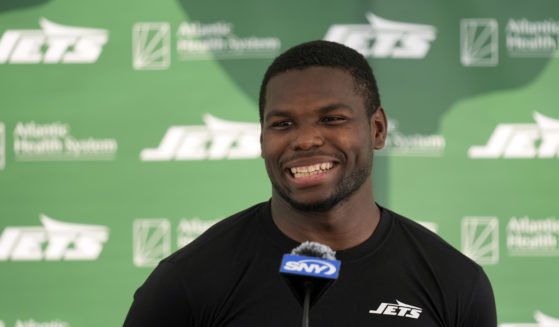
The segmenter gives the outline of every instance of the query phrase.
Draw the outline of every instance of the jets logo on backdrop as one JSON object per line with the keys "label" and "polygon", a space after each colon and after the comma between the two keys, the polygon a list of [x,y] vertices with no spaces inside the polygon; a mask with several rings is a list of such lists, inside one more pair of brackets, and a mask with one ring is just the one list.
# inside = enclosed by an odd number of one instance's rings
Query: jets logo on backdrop
{"label": "jets logo on backdrop", "polygon": [[432,42],[436,37],[436,27],[429,25],[407,23],[387,20],[375,15],[367,12],[366,17],[370,24],[337,24],[330,27],[324,39],[330,41],[338,42],[355,49],[366,57],[385,58],[420,59],[425,57],[430,48]]}
{"label": "jets logo on backdrop", "polygon": [[498,326],[500,327],[559,327],[559,319],[546,315],[539,311],[534,312],[534,318],[537,323],[503,323]]}
{"label": "jets logo on backdrop", "polygon": [[462,19],[460,25],[460,33],[461,63],[465,66],[496,66],[498,63],[498,22],[494,19]]}
{"label": "jets logo on backdrop", "polygon": [[470,147],[468,151],[468,157],[477,159],[514,158],[553,158],[559,156],[559,121],[535,112],[533,117],[537,124],[498,124],[489,139],[486,145],[479,145]]}
{"label": "jets logo on backdrop", "polygon": [[377,309],[368,311],[370,314],[381,315],[395,316],[415,319],[419,318],[422,312],[422,308],[410,305],[396,300],[396,303],[381,303]]}
{"label": "jets logo on backdrop", "polygon": [[103,248],[103,244],[108,240],[109,229],[105,226],[70,223],[58,221],[41,214],[40,217],[43,226],[23,227],[6,227],[0,237],[0,261],[12,260],[13,261],[38,261],[42,260],[55,261],[96,260],[99,256]]}
{"label": "jets logo on backdrop", "polygon": [[169,68],[170,64],[171,49],[170,32],[170,23],[136,23],[133,28],[132,38],[133,50],[133,67],[137,70],[160,70]]}
{"label": "jets logo on backdrop", "polygon": [[56,63],[73,63],[77,64],[82,63],[92,63],[96,62],[100,55],[105,44],[108,40],[108,31],[103,29],[87,28],[61,25],[50,21],[44,18],[40,18],[39,23],[41,30],[6,30],[0,40],[0,64],[4,63],[17,64]]}
{"label": "jets logo on backdrop", "polygon": [[160,144],[157,148],[149,148],[142,150],[140,157],[142,161],[196,160],[249,159],[258,158],[260,154],[260,145],[259,141],[260,133],[260,125],[256,123],[235,122],[222,120],[215,117],[209,114],[205,114],[203,118],[206,126],[171,126],[165,134]]}

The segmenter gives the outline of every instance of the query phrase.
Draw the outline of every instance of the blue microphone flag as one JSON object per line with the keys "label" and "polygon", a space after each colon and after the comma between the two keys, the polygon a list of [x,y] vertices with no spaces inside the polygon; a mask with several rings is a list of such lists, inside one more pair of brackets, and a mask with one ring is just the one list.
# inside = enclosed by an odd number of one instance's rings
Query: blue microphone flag
{"label": "blue microphone flag", "polygon": [[280,269],[280,273],[322,278],[334,280],[338,278],[341,262],[338,260],[332,260],[314,257],[303,256],[288,254],[284,254]]}

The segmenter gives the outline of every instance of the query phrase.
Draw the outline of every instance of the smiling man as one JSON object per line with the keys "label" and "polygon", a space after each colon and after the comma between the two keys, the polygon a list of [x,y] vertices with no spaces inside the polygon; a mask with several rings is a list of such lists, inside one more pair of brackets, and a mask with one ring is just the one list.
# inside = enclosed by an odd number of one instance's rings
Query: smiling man
{"label": "smiling man", "polygon": [[481,267],[463,255],[437,236],[414,222],[376,204],[374,199],[372,174],[374,151],[382,148],[386,139],[387,121],[372,70],[362,55],[342,45],[325,41],[312,41],[290,49],[278,57],[267,70],[260,89],[261,149],[272,187],[272,198],[221,221],[193,242],[164,260],[136,292],[124,326],[298,326],[303,310],[277,272],[281,257],[302,242],[313,241],[327,245],[336,251],[342,267],[338,280],[312,308],[310,320],[313,326],[431,326],[496,327],[496,315],[493,293],[488,279]]}
{"label": "smiling man", "polygon": [[[262,132],[261,137],[262,153],[273,188],[271,206],[273,220],[280,230],[297,241],[313,240],[329,245],[335,249],[342,250],[360,244],[371,235],[379,220],[380,210],[374,201],[372,181],[373,149],[382,149],[386,137],[387,121],[383,108],[378,106],[368,109],[364,94],[367,89],[364,81],[355,81],[350,73],[339,68],[319,66],[311,66],[303,69],[292,69],[278,74],[269,80],[262,97]],[[376,94],[376,85],[371,81],[373,89],[372,94]]]}

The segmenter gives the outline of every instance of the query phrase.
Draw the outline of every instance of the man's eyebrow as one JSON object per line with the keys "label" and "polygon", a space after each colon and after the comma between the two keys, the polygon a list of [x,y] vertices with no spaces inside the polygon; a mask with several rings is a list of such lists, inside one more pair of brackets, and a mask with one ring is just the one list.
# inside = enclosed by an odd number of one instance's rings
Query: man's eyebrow
{"label": "man's eyebrow", "polygon": [[339,110],[339,109],[352,111],[352,108],[345,104],[341,103],[336,103],[325,106],[319,109],[319,113],[321,114],[325,114],[335,110]]}
{"label": "man's eyebrow", "polygon": [[[345,104],[341,103],[335,103],[324,106],[318,109],[318,113],[321,114],[326,114],[332,111],[337,110],[347,110],[352,111],[351,107]],[[264,120],[271,119],[277,117],[288,117],[292,115],[292,113],[288,110],[277,109],[273,109],[271,110],[265,114]]]}
{"label": "man's eyebrow", "polygon": [[286,110],[284,110],[274,109],[265,114],[264,120],[276,117],[284,117],[289,116],[289,112]]}

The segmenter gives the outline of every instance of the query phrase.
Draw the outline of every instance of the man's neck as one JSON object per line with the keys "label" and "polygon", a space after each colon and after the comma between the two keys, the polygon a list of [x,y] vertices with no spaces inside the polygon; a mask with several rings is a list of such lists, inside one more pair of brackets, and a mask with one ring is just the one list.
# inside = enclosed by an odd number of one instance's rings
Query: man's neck
{"label": "man's neck", "polygon": [[276,225],[285,235],[298,242],[313,241],[327,245],[336,250],[343,250],[357,246],[369,238],[377,227],[380,219],[380,210],[374,201],[372,190],[364,192],[357,192],[328,211],[324,212],[311,212],[301,211],[294,208],[277,194],[273,193],[271,208],[273,220]]}

